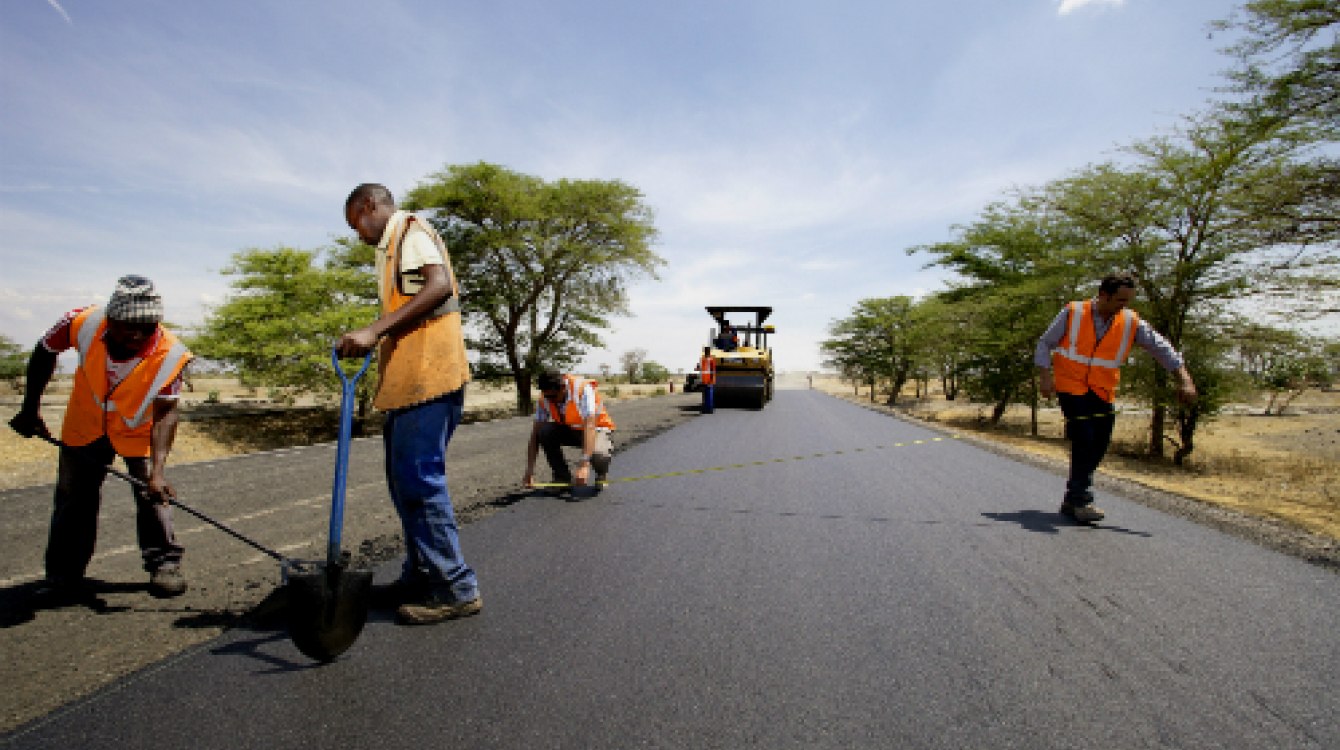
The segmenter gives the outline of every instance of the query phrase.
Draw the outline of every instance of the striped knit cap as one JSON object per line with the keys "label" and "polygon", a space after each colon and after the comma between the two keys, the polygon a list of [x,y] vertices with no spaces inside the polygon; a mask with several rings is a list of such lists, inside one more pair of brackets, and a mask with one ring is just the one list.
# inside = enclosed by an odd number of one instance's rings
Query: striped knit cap
{"label": "striped knit cap", "polygon": [[159,323],[163,318],[163,308],[161,297],[150,280],[144,277],[135,275],[127,275],[118,280],[116,289],[112,295],[108,304],[106,313],[109,319],[135,324]]}

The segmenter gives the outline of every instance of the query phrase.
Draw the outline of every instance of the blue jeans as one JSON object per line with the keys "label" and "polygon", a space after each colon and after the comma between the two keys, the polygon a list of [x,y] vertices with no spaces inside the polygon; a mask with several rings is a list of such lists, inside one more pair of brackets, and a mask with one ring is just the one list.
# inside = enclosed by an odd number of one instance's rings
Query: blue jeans
{"label": "blue jeans", "polygon": [[392,500],[401,520],[407,551],[402,577],[405,582],[428,582],[435,598],[448,603],[475,599],[478,595],[476,573],[465,563],[460,547],[458,529],[446,482],[445,459],[447,445],[463,415],[464,392],[463,388],[427,402],[387,413],[384,429],[385,462],[388,485]]}
{"label": "blue jeans", "polygon": [[1114,427],[1115,415],[1113,406],[1091,390],[1084,395],[1058,394],[1058,398],[1063,414],[1068,421],[1066,425],[1067,436],[1071,443],[1071,456],[1070,473],[1064,501],[1075,505],[1087,505],[1093,502],[1092,482],[1094,473],[1103,459],[1109,446]]}
{"label": "blue jeans", "polygon": [[702,387],[703,392],[701,413],[714,413],[714,385],[707,385]]}

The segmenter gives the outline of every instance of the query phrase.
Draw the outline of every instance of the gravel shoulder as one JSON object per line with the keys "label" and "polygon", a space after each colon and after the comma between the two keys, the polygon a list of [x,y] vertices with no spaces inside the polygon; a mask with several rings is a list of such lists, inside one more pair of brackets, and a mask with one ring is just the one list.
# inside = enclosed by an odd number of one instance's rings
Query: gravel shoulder
{"label": "gravel shoulder", "polygon": [[[9,522],[0,531],[0,672],[0,732],[8,732],[124,676],[210,640],[228,628],[250,622],[265,614],[265,599],[280,583],[275,561],[178,512],[177,531],[188,552],[183,565],[192,586],[186,595],[166,601],[150,597],[135,545],[133,503],[126,488],[110,477],[105,487],[98,552],[89,570],[96,597],[83,604],[47,609],[33,608],[32,594],[40,577],[53,486],[49,484],[0,491]],[[318,559],[323,556],[335,452],[333,443],[173,465],[168,471],[183,500],[295,559]],[[460,522],[466,524],[530,497],[520,488],[531,419],[512,418],[461,426],[451,442],[448,457],[448,482]],[[369,565],[398,557],[404,548],[382,475],[381,438],[356,439],[351,453],[344,539],[363,564]],[[609,403],[616,424],[614,476],[619,474],[617,453],[696,417],[700,397],[683,393]],[[468,560],[470,532],[467,527],[462,536]]]}

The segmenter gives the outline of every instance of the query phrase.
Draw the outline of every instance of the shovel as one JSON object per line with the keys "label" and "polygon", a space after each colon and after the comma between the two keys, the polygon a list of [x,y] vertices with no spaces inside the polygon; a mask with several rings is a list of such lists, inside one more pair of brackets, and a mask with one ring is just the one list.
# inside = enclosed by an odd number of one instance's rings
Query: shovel
{"label": "shovel", "polygon": [[332,661],[352,645],[363,629],[369,612],[373,572],[368,570],[350,570],[350,553],[340,551],[355,388],[371,361],[371,352],[365,357],[362,367],[351,380],[341,368],[337,351],[332,350],[332,363],[343,384],[336,467],[327,555],[324,565],[317,564],[314,570],[288,574],[288,629],[295,646],[306,656],[322,662]]}

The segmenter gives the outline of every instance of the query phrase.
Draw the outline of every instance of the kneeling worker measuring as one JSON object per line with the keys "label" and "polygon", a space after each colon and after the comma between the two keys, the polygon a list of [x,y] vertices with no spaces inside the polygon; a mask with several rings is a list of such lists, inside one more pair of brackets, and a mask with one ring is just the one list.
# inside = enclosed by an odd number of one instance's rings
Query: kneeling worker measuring
{"label": "kneeling worker measuring", "polygon": [[[584,488],[607,480],[613,454],[613,446],[610,436],[615,427],[600,397],[596,382],[548,369],[537,378],[541,394],[527,451],[527,462],[523,485],[529,489],[535,487],[534,471],[538,450],[543,447],[555,484]],[[580,448],[581,452],[575,479],[563,457],[563,446]]]}

